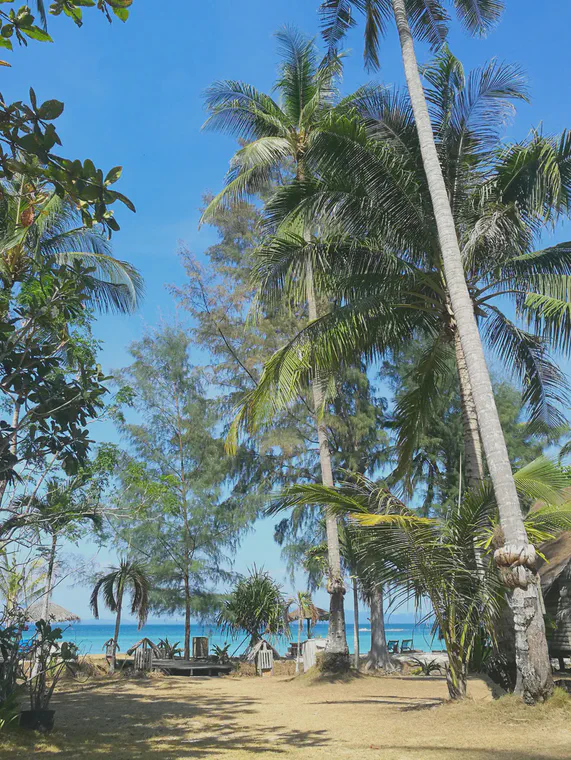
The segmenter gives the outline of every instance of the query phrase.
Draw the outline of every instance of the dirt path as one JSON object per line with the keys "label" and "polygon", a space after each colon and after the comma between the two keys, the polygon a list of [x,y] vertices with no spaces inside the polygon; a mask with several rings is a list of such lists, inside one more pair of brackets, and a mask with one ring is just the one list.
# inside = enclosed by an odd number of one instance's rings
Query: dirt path
{"label": "dirt path", "polygon": [[444,704],[446,685],[440,678],[376,678],[363,676],[348,683],[323,683],[285,678],[200,679],[168,678],[73,685],[55,699],[56,729],[48,739],[22,734],[0,740],[0,758],[37,758],[38,754],[65,759],[92,760],[108,756],[111,760],[217,758],[239,760],[256,757],[295,758],[302,760],[430,760],[522,760],[571,759],[571,707],[526,708],[512,700],[491,703],[486,685],[479,681],[471,683],[472,699],[464,704]]}

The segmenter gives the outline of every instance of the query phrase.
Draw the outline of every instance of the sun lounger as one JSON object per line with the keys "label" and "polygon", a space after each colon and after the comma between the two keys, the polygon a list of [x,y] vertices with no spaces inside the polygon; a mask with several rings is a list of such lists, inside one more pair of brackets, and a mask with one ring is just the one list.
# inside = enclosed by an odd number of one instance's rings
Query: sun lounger
{"label": "sun lounger", "polygon": [[399,640],[389,640],[387,643],[387,647],[390,653],[398,654],[399,650]]}
{"label": "sun lounger", "polygon": [[410,640],[403,640],[401,645],[400,652],[402,653],[409,652],[414,652],[413,639],[408,639]]}

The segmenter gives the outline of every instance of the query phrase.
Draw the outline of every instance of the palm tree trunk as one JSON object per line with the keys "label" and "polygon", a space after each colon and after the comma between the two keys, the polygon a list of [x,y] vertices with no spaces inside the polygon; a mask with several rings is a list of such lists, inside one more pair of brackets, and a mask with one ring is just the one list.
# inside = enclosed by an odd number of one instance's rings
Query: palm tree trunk
{"label": "palm tree trunk", "polygon": [[366,670],[376,670],[380,669],[389,670],[393,670],[393,663],[387,647],[386,640],[383,603],[384,601],[384,595],[382,586],[372,589],[368,595],[370,608],[371,638],[371,645],[366,666]]}
{"label": "palm tree trunk", "polygon": [[111,658],[109,669],[109,673],[114,673],[116,669],[117,660],[116,658],[122,611],[123,590],[124,590],[122,578],[120,579],[117,594],[117,611]]}
{"label": "palm tree trunk", "polygon": [[[326,528],[328,555],[328,577],[327,590],[330,595],[330,610],[327,640],[321,665],[325,671],[345,670],[349,668],[349,652],[347,642],[344,609],[345,588],[341,568],[341,559],[337,518],[326,509]],[[322,416],[324,395],[320,378],[316,376],[312,384],[313,405],[317,429],[322,482],[324,486],[333,487],[334,483],[327,428]],[[311,322],[318,318],[317,306],[313,281],[313,274],[310,262],[308,260],[306,278],[307,297],[309,318]]]}
{"label": "palm tree trunk", "polygon": [[354,667],[358,672],[360,665],[360,657],[359,634],[359,605],[358,582],[357,578],[355,575],[352,580],[353,592],[354,620],[353,628],[354,630]]}
{"label": "palm tree trunk", "polygon": [[484,460],[481,439],[478,426],[477,413],[464,354],[457,329],[455,331],[455,346],[456,362],[459,381],[463,430],[466,479],[468,488],[475,488],[484,481]]}
{"label": "palm tree trunk", "polygon": [[50,600],[53,582],[53,576],[57,544],[57,535],[55,532],[52,537],[52,541],[48,565],[45,595],[42,610],[42,617],[46,622],[48,620]]}
{"label": "palm tree trunk", "polygon": [[184,645],[184,659],[189,660],[190,658],[190,644],[191,622],[191,604],[190,585],[187,577],[185,580],[185,622]]}
{"label": "palm tree trunk", "polygon": [[417,62],[413,39],[407,15],[405,0],[392,0],[393,8],[401,46],[405,75],[415,118],[421,152],[438,231],[446,281],[465,359],[478,417],[479,428],[499,510],[505,545],[497,551],[495,557],[509,592],[509,601],[514,617],[519,692],[527,702],[541,701],[552,692],[553,686],[544,625],[539,602],[535,568],[535,549],[528,542],[504,437],[496,407],[490,378],[466,280],[453,217],[438,155]]}

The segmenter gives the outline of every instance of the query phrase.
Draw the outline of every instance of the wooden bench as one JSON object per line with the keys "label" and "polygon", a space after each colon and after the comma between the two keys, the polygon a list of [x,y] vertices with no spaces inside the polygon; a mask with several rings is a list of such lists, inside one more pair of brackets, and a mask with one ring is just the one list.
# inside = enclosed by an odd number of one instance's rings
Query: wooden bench
{"label": "wooden bench", "polygon": [[185,660],[180,658],[170,659],[164,659],[152,658],[151,669],[164,671],[170,675],[177,674],[216,676],[230,673],[232,669],[231,664],[221,664],[212,662],[204,661]]}

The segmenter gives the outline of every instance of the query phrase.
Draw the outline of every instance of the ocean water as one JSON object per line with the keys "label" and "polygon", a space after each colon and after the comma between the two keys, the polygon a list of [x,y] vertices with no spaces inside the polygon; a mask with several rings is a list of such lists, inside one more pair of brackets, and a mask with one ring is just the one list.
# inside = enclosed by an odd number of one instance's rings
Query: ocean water
{"label": "ocean water", "polygon": [[[184,639],[184,624],[168,623],[149,623],[140,630],[133,623],[126,623],[121,626],[119,638],[119,652],[125,652],[144,636],[157,644],[161,639],[168,638],[171,643],[180,642],[181,646]],[[63,638],[77,645],[81,654],[103,654],[105,642],[114,635],[114,624],[99,624],[77,623],[68,625],[64,630]],[[427,651],[444,649],[441,641],[431,635],[430,627],[411,624],[400,623],[386,626],[386,639],[413,639],[415,649]],[[246,635],[234,638],[228,636],[215,626],[192,624],[191,629],[191,636],[208,636],[210,650],[216,645],[223,646],[230,643],[230,653],[239,655],[246,649],[248,641]],[[362,624],[359,628],[359,644],[361,653],[365,653],[370,647],[370,626]],[[327,637],[327,622],[321,622],[316,624],[313,630],[313,637]],[[280,653],[284,655],[289,646],[289,641],[284,637],[273,642]],[[350,651],[353,652],[353,626],[350,622],[347,627],[347,635]],[[291,625],[291,641],[297,641],[297,625]],[[306,639],[305,628],[302,640]]]}

